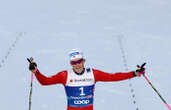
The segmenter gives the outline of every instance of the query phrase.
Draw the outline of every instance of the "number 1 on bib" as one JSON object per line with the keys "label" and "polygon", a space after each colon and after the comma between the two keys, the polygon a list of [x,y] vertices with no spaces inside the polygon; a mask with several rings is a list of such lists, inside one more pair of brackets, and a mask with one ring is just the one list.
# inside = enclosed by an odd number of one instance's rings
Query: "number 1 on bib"
{"label": "number 1 on bib", "polygon": [[81,96],[85,95],[84,92],[84,88],[82,86],[80,89],[81,91],[81,95],[80,93]]}

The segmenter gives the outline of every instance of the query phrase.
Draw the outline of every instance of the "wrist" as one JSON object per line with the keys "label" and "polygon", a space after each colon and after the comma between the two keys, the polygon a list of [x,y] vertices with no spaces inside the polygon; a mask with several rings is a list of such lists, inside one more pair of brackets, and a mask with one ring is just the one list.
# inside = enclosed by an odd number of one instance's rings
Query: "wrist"
{"label": "wrist", "polygon": [[36,68],[33,70],[31,71],[35,74],[38,74],[39,72],[40,71]]}
{"label": "wrist", "polygon": [[135,71],[132,72],[132,73],[135,78],[137,75]]}

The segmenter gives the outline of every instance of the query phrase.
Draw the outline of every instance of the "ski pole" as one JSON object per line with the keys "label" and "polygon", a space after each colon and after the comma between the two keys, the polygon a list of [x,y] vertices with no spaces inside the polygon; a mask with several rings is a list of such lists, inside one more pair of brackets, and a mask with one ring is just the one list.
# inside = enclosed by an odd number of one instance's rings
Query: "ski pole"
{"label": "ski pole", "polygon": [[170,110],[171,110],[171,108],[161,95],[153,85],[147,77],[143,74],[143,75],[145,79],[150,85],[153,89],[158,95],[160,98],[168,108]]}
{"label": "ski pole", "polygon": [[[32,91],[33,81],[33,77],[34,73],[32,71],[31,76],[31,80],[30,87],[29,100],[29,110],[31,110],[32,97]],[[27,58],[28,62],[31,63],[32,62],[31,59]],[[32,58],[32,60],[33,60],[33,59]]]}

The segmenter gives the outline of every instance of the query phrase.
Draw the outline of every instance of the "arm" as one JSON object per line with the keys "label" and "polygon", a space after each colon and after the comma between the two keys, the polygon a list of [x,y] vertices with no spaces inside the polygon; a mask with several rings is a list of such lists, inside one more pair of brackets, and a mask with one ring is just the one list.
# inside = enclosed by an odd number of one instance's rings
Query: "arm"
{"label": "arm", "polygon": [[45,85],[61,84],[65,85],[67,73],[67,71],[63,71],[58,73],[57,74],[50,77],[47,77],[40,73],[41,72],[37,69],[33,71],[36,77],[40,84]]}
{"label": "arm", "polygon": [[128,79],[132,78],[136,76],[134,73],[135,72],[121,73],[111,73],[113,74],[105,72],[99,70],[93,69],[94,76],[95,78],[95,82],[100,81],[108,82],[111,81],[119,81]]}

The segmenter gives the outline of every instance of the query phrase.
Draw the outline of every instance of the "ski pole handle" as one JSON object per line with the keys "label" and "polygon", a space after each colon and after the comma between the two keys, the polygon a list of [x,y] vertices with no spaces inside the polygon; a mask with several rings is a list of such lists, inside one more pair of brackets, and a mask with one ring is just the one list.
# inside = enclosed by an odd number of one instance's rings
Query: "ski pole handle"
{"label": "ski pole handle", "polygon": [[143,67],[147,64],[145,63],[143,63],[141,66],[137,65],[138,68],[145,68]]}
{"label": "ski pole handle", "polygon": [[158,95],[160,98],[168,108],[170,110],[171,110],[171,108],[161,95],[157,90],[152,84],[148,78],[147,79],[147,75],[146,77],[143,73],[143,75],[145,79],[150,85],[153,89]]}
{"label": "ski pole handle", "polygon": [[145,68],[143,67],[147,64],[145,63],[141,65],[141,68]]}
{"label": "ski pole handle", "polygon": [[32,58],[27,58],[28,62],[31,63],[33,62],[31,61],[35,60],[31,57]]}
{"label": "ski pole handle", "polygon": [[29,58],[28,57],[27,59],[30,64],[31,62]]}

